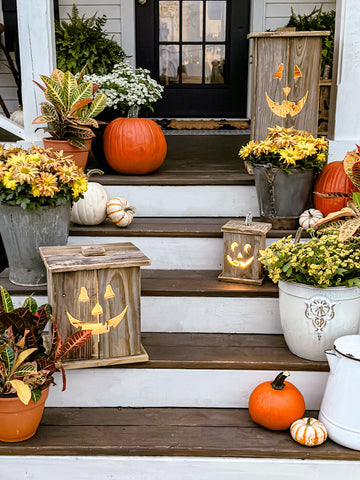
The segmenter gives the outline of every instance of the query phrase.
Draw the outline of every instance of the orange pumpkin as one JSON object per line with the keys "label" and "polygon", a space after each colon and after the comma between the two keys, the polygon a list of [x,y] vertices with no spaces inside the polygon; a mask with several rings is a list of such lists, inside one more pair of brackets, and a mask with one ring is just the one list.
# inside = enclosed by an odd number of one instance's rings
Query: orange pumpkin
{"label": "orange pumpkin", "polygon": [[326,216],[330,213],[340,210],[347,205],[349,198],[324,198],[316,195],[316,192],[321,193],[332,193],[334,192],[350,194],[354,191],[358,191],[357,189],[345,172],[343,161],[335,161],[326,165],[316,180],[314,188],[314,207],[319,210]]}
{"label": "orange pumpkin", "polygon": [[301,393],[292,383],[283,381],[291,374],[285,371],[280,373],[273,382],[264,382],[257,386],[251,394],[249,400],[249,412],[253,421],[271,430],[287,430],[293,422],[303,416],[305,409],[305,404],[304,399]]}
{"label": "orange pumpkin", "polygon": [[149,119],[139,118],[118,118],[109,123],[105,130],[103,138],[103,147],[105,156],[110,166],[119,173],[128,174],[145,174],[154,172],[161,166],[165,159],[167,151],[167,146],[164,134],[159,126],[153,121]]}

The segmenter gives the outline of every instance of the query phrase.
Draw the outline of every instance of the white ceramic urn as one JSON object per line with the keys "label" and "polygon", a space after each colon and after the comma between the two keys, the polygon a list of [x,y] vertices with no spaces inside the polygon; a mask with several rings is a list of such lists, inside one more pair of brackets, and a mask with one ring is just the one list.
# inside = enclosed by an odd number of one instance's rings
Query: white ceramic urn
{"label": "white ceramic urn", "polygon": [[300,357],[315,361],[326,361],[326,356],[324,351],[332,347],[336,338],[345,335],[358,334],[360,325],[360,289],[356,287],[348,287],[342,286],[338,287],[320,288],[309,285],[279,280],[279,298],[280,320],[285,340],[291,352]]}
{"label": "white ceramic urn", "polygon": [[326,351],[327,358],[330,366],[330,373],[322,402],[319,416],[319,420],[325,425],[329,437],[335,442],[351,449],[360,450],[360,410],[359,406],[360,390],[360,335],[348,335],[336,339],[334,343],[334,348]]}

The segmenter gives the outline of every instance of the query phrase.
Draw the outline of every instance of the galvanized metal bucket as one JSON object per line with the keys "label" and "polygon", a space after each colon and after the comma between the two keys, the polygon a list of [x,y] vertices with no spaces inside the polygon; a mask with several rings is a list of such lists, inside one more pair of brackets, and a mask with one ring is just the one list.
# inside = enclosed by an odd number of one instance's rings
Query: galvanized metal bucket
{"label": "galvanized metal bucket", "polygon": [[261,217],[297,217],[305,210],[311,207],[314,176],[314,169],[301,170],[299,169],[291,169],[288,173],[278,168],[274,168],[271,164],[264,165],[254,165],[253,168],[257,195]]}
{"label": "galvanized metal bucket", "polygon": [[46,285],[46,271],[38,251],[40,246],[45,246],[66,245],[69,231],[70,215],[70,202],[64,205],[54,207],[46,206],[37,208],[35,211],[28,211],[23,209],[19,206],[13,206],[0,204],[0,231],[8,260],[10,270],[9,277],[10,281],[15,284],[25,286],[31,286]]}

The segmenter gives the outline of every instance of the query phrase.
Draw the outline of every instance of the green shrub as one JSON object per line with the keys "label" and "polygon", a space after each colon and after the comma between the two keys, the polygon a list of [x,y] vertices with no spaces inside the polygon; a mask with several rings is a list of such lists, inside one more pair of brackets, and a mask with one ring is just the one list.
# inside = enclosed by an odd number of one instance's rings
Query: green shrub
{"label": "green shrub", "polygon": [[309,15],[296,15],[292,7],[291,10],[291,16],[287,25],[287,27],[296,27],[296,30],[303,31],[310,31],[315,30],[319,31],[324,30],[328,30],[331,32],[329,36],[323,37],[322,50],[321,73],[323,77],[326,64],[330,66],[329,78],[331,78],[332,67],[333,63],[334,38],[335,22],[335,11],[323,12],[322,7],[318,8],[315,7]]}
{"label": "green shrub", "polygon": [[86,19],[84,14],[81,18],[78,9],[74,3],[72,10],[72,14],[68,14],[69,22],[63,21],[55,23],[57,66],[61,71],[70,71],[78,74],[86,63],[88,73],[105,74],[111,72],[114,65],[124,60],[126,56],[122,48],[112,38],[108,38],[107,34],[103,29],[106,22],[106,15],[98,17],[96,12],[92,17]]}

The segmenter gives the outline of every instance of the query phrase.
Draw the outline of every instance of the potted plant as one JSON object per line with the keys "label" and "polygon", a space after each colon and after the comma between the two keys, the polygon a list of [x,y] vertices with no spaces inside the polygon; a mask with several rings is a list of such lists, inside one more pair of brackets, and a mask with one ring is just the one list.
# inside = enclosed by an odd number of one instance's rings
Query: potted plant
{"label": "potted plant", "polygon": [[64,71],[69,70],[75,72],[81,71],[83,65],[87,64],[88,71],[98,74],[105,74],[110,73],[115,64],[123,61],[126,57],[125,53],[122,48],[113,38],[109,38],[107,33],[104,29],[107,19],[106,15],[97,16],[97,12],[92,16],[88,18],[79,15],[79,8],[73,3],[71,14],[67,14],[69,20],[55,21],[56,52],[57,64],[58,68]]}
{"label": "potted plant", "polygon": [[360,321],[360,236],[349,238],[345,241],[341,241],[336,233],[319,235],[310,230],[312,238],[305,243],[294,242],[290,235],[272,244],[262,251],[260,260],[267,270],[272,281],[279,284],[279,296],[280,320],[287,345],[294,354],[310,360],[326,360],[324,350],[332,348],[334,340],[343,335],[358,333]]}
{"label": "potted plant", "polygon": [[314,175],[325,166],[327,158],[328,142],[323,138],[314,138],[310,132],[277,126],[269,129],[269,133],[265,140],[259,142],[251,141],[240,149],[239,155],[243,160],[249,173],[253,173],[254,177],[261,217],[265,220],[273,223],[276,217],[293,219],[293,223],[297,223],[298,216],[310,206],[314,179]]}
{"label": "potted plant", "polygon": [[73,155],[75,163],[82,168],[85,168],[91,145],[91,140],[95,135],[92,128],[98,128],[98,123],[94,118],[104,109],[106,102],[106,97],[103,93],[93,96],[99,85],[94,85],[89,81],[82,81],[85,67],[76,78],[70,71],[64,72],[58,69],[54,70],[50,77],[44,75],[40,76],[44,83],[45,87],[34,81],[43,91],[48,101],[41,104],[41,115],[33,120],[33,124],[40,124],[47,123],[47,127],[41,127],[46,132],[50,133],[51,137],[43,139],[45,148],[52,148],[58,151],[63,151],[65,155]]}
{"label": "potted plant", "polygon": [[83,197],[83,193],[87,188],[87,175],[73,163],[72,158],[52,150],[46,150],[37,146],[27,149],[0,146],[0,232],[7,256],[10,269],[9,279],[14,283],[28,286],[46,284],[46,272],[38,252],[38,246],[65,245],[67,241],[70,218],[70,204]]}
{"label": "potted plant", "polygon": [[[0,286],[0,440],[7,442],[16,442],[25,440],[34,435],[40,422],[50,385],[54,383],[53,374],[58,371],[62,371],[63,381],[63,391],[66,387],[66,379],[64,369],[60,360],[72,350],[80,348],[91,336],[91,331],[85,330],[79,331],[71,335],[63,342],[58,332],[57,326],[52,318],[50,305],[45,305],[38,307],[36,302],[31,296],[26,299],[24,305],[20,308],[14,308],[10,295],[4,288]],[[47,348],[44,339],[44,330],[49,321],[51,325],[51,337]]]}
{"label": "potted plant", "polygon": [[[150,173],[158,169],[165,159],[167,151],[166,140],[160,127],[151,119],[137,118],[141,107],[153,110],[152,104],[162,97],[163,87],[150,77],[149,70],[139,68],[134,71],[128,62],[124,62],[115,65],[111,73],[106,75],[86,75],[83,79],[99,84],[99,92],[106,94],[106,103],[111,117],[115,117],[106,128],[103,137],[103,147],[106,160],[115,171],[126,174],[143,174]],[[127,113],[127,118],[115,118],[121,115]]]}

